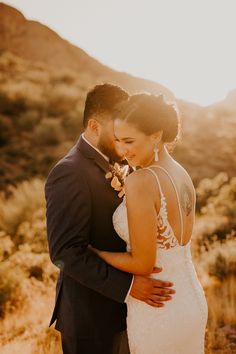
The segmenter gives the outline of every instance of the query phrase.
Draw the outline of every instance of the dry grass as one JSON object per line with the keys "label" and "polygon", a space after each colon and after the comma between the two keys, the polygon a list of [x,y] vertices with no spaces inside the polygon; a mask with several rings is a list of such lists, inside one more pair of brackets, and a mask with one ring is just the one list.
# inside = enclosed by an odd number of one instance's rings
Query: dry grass
{"label": "dry grass", "polygon": [[30,181],[24,181],[16,188],[11,189],[12,194],[10,198],[6,198],[2,193],[0,196],[0,229],[11,235],[15,235],[20,224],[26,221],[32,220],[32,216],[38,209],[43,207],[45,205],[43,192],[44,184],[42,180],[36,178]]}
{"label": "dry grass", "polygon": [[62,353],[61,347],[60,334],[56,330],[48,328],[46,328],[42,334],[38,338],[33,349],[32,354],[58,354]]}
{"label": "dry grass", "polygon": [[[193,247],[194,261],[200,280],[204,287],[207,299],[209,313],[206,338],[205,354],[236,354],[236,252],[236,240],[233,234],[224,240],[216,240],[207,243],[199,250],[198,240],[193,240]],[[198,225],[196,225],[197,230],[199,231]],[[208,224],[206,228],[210,226]]]}
{"label": "dry grass", "polygon": [[17,354],[21,353],[28,354],[56,354],[60,354],[60,338],[58,333],[53,329],[48,328],[48,324],[50,319],[50,314],[52,310],[54,301],[54,282],[47,283],[47,286],[43,283],[35,279],[25,279],[22,292],[24,296],[24,301],[21,308],[5,317],[0,323],[0,354]]}
{"label": "dry grass", "polygon": [[212,279],[211,283],[206,291],[208,304],[209,308],[209,316],[206,341],[206,354],[231,354],[236,353],[236,283],[236,278],[232,276],[222,282],[216,279]]}
{"label": "dry grass", "polygon": [[[2,314],[0,320],[0,354],[61,354],[60,334],[48,325],[54,304],[55,286],[57,270],[50,261],[47,250],[46,241],[45,214],[43,191],[43,182],[37,178],[31,181],[26,181],[13,190],[12,196],[7,199],[1,195],[0,202],[0,242],[1,246],[0,253],[0,308],[2,305]],[[219,201],[219,194],[215,193],[217,200],[216,207],[213,214],[217,211],[217,215],[198,215],[192,249],[195,265],[201,281],[205,289],[209,308],[209,317],[206,338],[206,354],[236,354],[236,273],[236,243],[235,234],[232,229],[231,235],[217,238],[216,230],[227,230],[229,217],[218,213],[225,195]],[[234,205],[230,204],[228,210],[232,209]]]}
{"label": "dry grass", "polygon": [[[52,282],[46,286],[42,283],[32,278],[25,283],[25,294],[24,305],[14,313],[9,314],[4,320],[0,322],[0,332],[1,354],[12,354],[21,352],[25,354],[61,354],[60,339],[60,334],[52,328],[48,328],[48,324],[54,301],[54,283]],[[206,340],[206,354],[231,354],[236,353],[236,349],[230,336],[230,332],[225,325],[236,324],[235,304],[236,294],[236,281],[233,277],[226,280],[222,283],[212,278],[206,291],[209,308],[209,317]]]}

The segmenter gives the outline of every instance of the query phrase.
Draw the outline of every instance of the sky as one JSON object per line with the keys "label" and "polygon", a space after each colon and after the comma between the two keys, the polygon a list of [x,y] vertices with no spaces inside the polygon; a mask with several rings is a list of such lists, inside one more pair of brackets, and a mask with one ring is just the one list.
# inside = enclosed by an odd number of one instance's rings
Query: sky
{"label": "sky", "polygon": [[54,30],[61,36],[84,50],[89,54],[104,64],[114,69],[127,72],[133,75],[153,80],[167,87],[174,93],[176,97],[203,105],[207,105],[222,100],[230,90],[236,89],[236,23],[235,19],[236,7],[236,0],[39,0],[5,0],[4,3],[14,6],[19,10],[29,19],[37,20]]}

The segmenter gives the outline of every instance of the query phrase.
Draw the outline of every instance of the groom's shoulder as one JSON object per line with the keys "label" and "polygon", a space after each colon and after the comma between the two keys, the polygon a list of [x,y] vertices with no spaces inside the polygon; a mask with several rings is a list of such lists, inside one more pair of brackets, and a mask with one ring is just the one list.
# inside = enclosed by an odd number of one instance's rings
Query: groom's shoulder
{"label": "groom's shoulder", "polygon": [[86,164],[86,160],[84,157],[77,148],[76,144],[71,150],[52,167],[48,175],[46,183],[52,182],[58,180],[58,179],[69,178],[73,179],[73,176],[79,177],[79,175],[84,174]]}

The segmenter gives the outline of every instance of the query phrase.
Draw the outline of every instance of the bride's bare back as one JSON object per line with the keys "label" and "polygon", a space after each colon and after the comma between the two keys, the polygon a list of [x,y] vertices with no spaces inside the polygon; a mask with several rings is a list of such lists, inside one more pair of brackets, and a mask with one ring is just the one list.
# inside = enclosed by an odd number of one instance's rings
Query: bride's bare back
{"label": "bride's bare back", "polygon": [[[195,205],[196,199],[194,186],[189,176],[182,166],[181,166],[173,160],[173,163],[169,164],[167,168],[162,166],[155,165],[149,166],[148,170],[155,172],[155,176],[158,180],[158,184],[154,179],[153,183],[158,185],[159,191],[156,198],[159,198],[162,193],[166,201],[166,208],[169,223],[177,240],[180,245],[186,245],[191,239],[195,216]],[[159,204],[158,199],[156,204]]]}

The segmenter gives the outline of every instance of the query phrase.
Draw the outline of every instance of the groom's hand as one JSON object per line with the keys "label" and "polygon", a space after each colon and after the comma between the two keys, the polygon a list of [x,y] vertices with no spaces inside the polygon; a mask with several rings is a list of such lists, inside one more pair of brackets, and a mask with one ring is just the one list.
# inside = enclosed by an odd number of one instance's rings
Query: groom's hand
{"label": "groom's hand", "polygon": [[[132,287],[130,293],[131,296],[148,304],[154,307],[163,307],[165,301],[168,301],[172,299],[172,295],[176,292],[172,289],[173,283],[156,279],[154,279],[142,276],[135,275]],[[154,268],[153,273],[159,273],[163,270],[160,268]]]}

